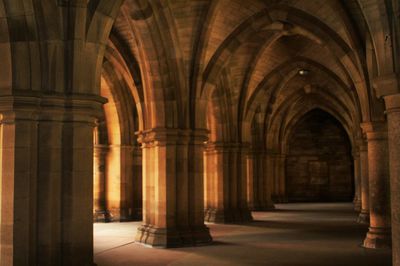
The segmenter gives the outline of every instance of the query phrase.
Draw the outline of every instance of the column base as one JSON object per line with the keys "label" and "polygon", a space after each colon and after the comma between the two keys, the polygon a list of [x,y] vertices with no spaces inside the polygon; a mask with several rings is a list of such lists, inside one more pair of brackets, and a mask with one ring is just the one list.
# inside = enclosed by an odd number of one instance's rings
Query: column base
{"label": "column base", "polygon": [[364,224],[369,224],[369,213],[362,210],[359,215],[357,219],[357,223]]}
{"label": "column base", "polygon": [[386,249],[391,248],[391,232],[390,228],[376,228],[370,227],[365,239],[363,243],[363,247],[373,249]]}
{"label": "column base", "polygon": [[205,210],[205,220],[206,222],[217,223],[244,223],[249,222],[253,220],[251,213],[249,209],[223,210],[210,208]]}
{"label": "column base", "polygon": [[205,226],[199,228],[191,229],[184,229],[184,230],[173,228],[174,229],[160,228],[155,228],[150,225],[145,225],[145,224],[139,227],[136,235],[135,242],[157,248],[169,248],[184,247],[191,246],[204,245],[208,244],[212,242],[212,238],[209,232],[209,229]]}
{"label": "column base", "polygon": [[93,215],[93,221],[99,223],[107,223],[112,221],[112,219],[109,211],[105,210],[96,210]]}

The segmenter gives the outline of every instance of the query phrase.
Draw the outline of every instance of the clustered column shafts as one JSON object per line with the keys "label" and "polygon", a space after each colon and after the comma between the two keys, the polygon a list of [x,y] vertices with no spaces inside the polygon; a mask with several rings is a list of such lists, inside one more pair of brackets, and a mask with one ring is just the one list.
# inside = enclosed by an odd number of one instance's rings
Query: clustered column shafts
{"label": "clustered column shafts", "polygon": [[136,237],[137,242],[157,247],[170,247],[189,246],[208,243],[212,240],[208,229],[204,224],[203,183],[203,159],[204,143],[207,139],[207,130],[190,130],[155,128],[141,133],[138,141],[142,143],[143,161],[143,203],[143,224],[138,230]]}
{"label": "clustered column shafts", "polygon": [[363,244],[365,248],[387,248],[391,246],[391,227],[390,204],[389,170],[387,132],[387,127],[386,122],[372,122],[370,123],[363,123],[362,126],[367,135],[368,143],[368,164],[369,186],[370,225],[369,230]]}
{"label": "clustered column shafts", "polygon": [[272,210],[275,208],[271,198],[271,189],[268,184],[267,163],[267,155],[265,151],[259,151],[251,149],[247,156],[247,165],[248,187],[248,197],[249,209],[256,211],[263,211]]}
{"label": "clustered column shafts", "polygon": [[247,189],[246,162],[247,146],[241,143],[208,143],[205,154],[206,166],[205,172],[206,186],[206,199],[205,218],[207,222],[224,223],[238,223],[251,221],[252,217],[247,202]]}
{"label": "clustered column shafts", "polygon": [[96,118],[100,116],[102,100],[96,96],[48,96],[39,98],[34,96],[0,96],[1,127],[2,143],[1,142],[2,174],[1,191],[8,191],[1,194],[1,232],[0,265],[91,265],[93,261],[93,218],[91,214],[93,210],[93,160],[82,160],[82,158],[93,158],[93,134]]}

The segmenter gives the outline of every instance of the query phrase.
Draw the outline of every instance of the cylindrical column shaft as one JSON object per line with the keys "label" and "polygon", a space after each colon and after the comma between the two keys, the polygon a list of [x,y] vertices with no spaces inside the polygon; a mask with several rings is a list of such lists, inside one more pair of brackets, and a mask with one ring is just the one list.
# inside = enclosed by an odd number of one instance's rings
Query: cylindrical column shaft
{"label": "cylindrical column shaft", "polygon": [[361,195],[361,210],[357,221],[362,224],[369,224],[369,187],[368,164],[368,147],[365,141],[362,141],[359,146],[360,156],[360,173],[361,191],[360,189]]}
{"label": "cylindrical column shaft", "polygon": [[359,151],[357,146],[357,150],[353,152],[354,168],[354,183],[355,193],[353,202],[354,206],[354,209],[359,212],[361,211],[361,186],[360,163],[360,156]]}
{"label": "cylindrical column shaft", "polygon": [[363,124],[363,128],[367,134],[368,144],[368,161],[369,183],[369,187],[370,223],[370,227],[364,242],[364,247],[371,248],[386,248],[391,246],[391,233],[390,202],[389,171],[387,134],[386,123],[376,122],[372,123]]}
{"label": "cylindrical column shaft", "polygon": [[393,266],[400,266],[400,94],[395,94],[397,95],[386,96],[385,99],[387,113],[388,127],[389,162],[390,168],[391,206],[392,228],[392,246]]}

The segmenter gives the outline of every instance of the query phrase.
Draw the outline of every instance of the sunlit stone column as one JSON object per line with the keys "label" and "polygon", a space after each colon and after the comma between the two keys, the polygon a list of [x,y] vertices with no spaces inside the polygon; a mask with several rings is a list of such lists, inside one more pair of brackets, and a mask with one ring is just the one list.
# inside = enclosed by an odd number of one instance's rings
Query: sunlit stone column
{"label": "sunlit stone column", "polygon": [[353,202],[354,206],[354,209],[358,212],[362,211],[361,210],[361,187],[360,162],[360,154],[357,146],[353,151],[354,171],[354,179],[355,193]]}
{"label": "sunlit stone column", "polygon": [[260,206],[259,197],[258,192],[259,194],[258,185],[258,180],[259,176],[257,175],[258,169],[257,156],[255,151],[249,151],[249,152],[246,157],[247,157],[247,190],[248,202],[248,206],[250,210],[254,210]]}
{"label": "sunlit stone column", "polygon": [[94,147],[94,207],[94,222],[110,222],[110,215],[107,210],[106,203],[106,182],[105,178],[106,158],[108,150],[107,145],[96,144]]}
{"label": "sunlit stone column", "polygon": [[268,188],[267,179],[267,166],[266,153],[262,151],[256,150],[250,150],[247,156],[247,165],[248,187],[248,200],[250,209],[256,211],[262,211],[274,209],[274,206],[271,199],[270,189]]}
{"label": "sunlit stone column", "polygon": [[246,165],[246,147],[240,143],[208,143],[205,154],[207,162],[207,167],[205,175],[207,186],[207,199],[205,211],[205,215],[206,221],[220,223],[229,223],[246,222],[252,220],[251,214],[247,204],[247,188]]}
{"label": "sunlit stone column", "polygon": [[391,221],[390,212],[389,161],[389,157],[387,137],[387,126],[385,122],[372,122],[362,124],[363,130],[366,132],[368,141],[368,161],[369,183],[369,187],[370,223],[369,230],[364,241],[364,247],[371,248],[386,248],[391,246]]}
{"label": "sunlit stone column", "polygon": [[207,130],[187,130],[155,128],[141,133],[139,140],[142,144],[143,160],[143,224],[138,230],[136,237],[137,242],[157,247],[173,247],[193,245],[208,243],[212,240],[208,229],[204,224],[203,177],[203,159],[204,143],[207,139]]}
{"label": "sunlit stone column", "polygon": [[142,193],[141,168],[141,151],[134,145],[109,145],[108,148],[106,168],[106,206],[112,221],[124,221],[141,220],[141,197]]}
{"label": "sunlit stone column", "polygon": [[133,168],[132,166],[133,174],[133,190],[132,207],[132,211],[133,213],[131,217],[135,220],[142,220],[142,196],[143,198],[142,191],[143,188],[142,183],[142,150],[139,145],[135,145],[133,149],[133,155],[132,153],[133,161]]}
{"label": "sunlit stone column", "polygon": [[364,140],[360,140],[359,146],[360,160],[360,175],[361,191],[360,189],[361,195],[361,210],[359,215],[357,221],[362,224],[369,224],[369,185],[368,162],[368,148],[367,144]]}
{"label": "sunlit stone column", "polygon": [[390,171],[391,203],[392,231],[393,266],[400,266],[400,94],[385,96],[385,101],[387,113],[388,127],[389,158]]}

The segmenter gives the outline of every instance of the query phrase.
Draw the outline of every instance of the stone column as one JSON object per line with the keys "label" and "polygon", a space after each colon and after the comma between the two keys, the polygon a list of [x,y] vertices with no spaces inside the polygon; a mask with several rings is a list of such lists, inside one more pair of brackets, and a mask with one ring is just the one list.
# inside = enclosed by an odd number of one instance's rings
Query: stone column
{"label": "stone column", "polygon": [[360,175],[361,191],[360,189],[361,195],[361,210],[357,220],[358,223],[365,224],[369,224],[369,185],[368,162],[368,148],[367,143],[363,140],[361,140],[359,144],[360,162]]}
{"label": "stone column", "polygon": [[132,201],[133,201],[132,205],[133,213],[132,218],[135,220],[142,220],[142,203],[143,199],[142,188],[143,187],[142,182],[142,151],[139,145],[135,146],[134,145],[133,154],[133,185],[134,183],[133,190],[133,196]]}
{"label": "stone column", "polygon": [[120,146],[120,155],[121,161],[120,170],[121,174],[120,179],[120,221],[124,221],[141,220],[141,201],[140,197],[142,188],[141,175],[141,171],[136,173],[137,168],[134,160],[140,160],[140,158],[134,158],[140,156],[141,157],[140,153],[135,152],[136,146],[132,145],[125,144]]}
{"label": "stone column", "polygon": [[262,160],[262,175],[264,186],[263,191],[264,189],[263,197],[264,207],[265,205],[264,210],[274,210],[275,208],[273,200],[272,202],[271,194],[272,188],[271,181],[269,177],[268,166],[269,162],[268,157],[268,153],[263,151],[261,160]]}
{"label": "stone column", "polygon": [[257,171],[258,165],[257,160],[257,156],[255,151],[251,151],[246,155],[247,161],[247,187],[248,205],[249,209],[253,211],[260,206],[258,191],[258,178]]}
{"label": "stone column", "polygon": [[360,212],[361,210],[361,177],[360,170],[361,172],[360,165],[360,154],[357,146],[353,151],[354,171],[354,181],[355,193],[353,202],[355,211]]}
{"label": "stone column", "polygon": [[93,133],[95,119],[101,114],[101,101],[98,97],[84,96],[45,96],[41,97],[29,96],[1,96],[0,100],[1,126],[1,146],[0,155],[1,167],[0,188],[2,192],[0,201],[1,225],[0,265],[93,265]]}
{"label": "stone column", "polygon": [[94,222],[110,222],[110,215],[107,209],[106,204],[106,177],[105,173],[106,163],[106,158],[108,150],[107,145],[96,144],[94,147],[94,207]]}
{"label": "stone column", "polygon": [[285,167],[286,157],[284,154],[279,154],[275,156],[275,193],[276,193],[275,197],[275,201],[280,203],[284,203],[288,201],[286,193]]}
{"label": "stone column", "polygon": [[207,130],[186,130],[157,128],[142,132],[138,141],[142,143],[143,161],[143,224],[138,230],[136,237],[137,242],[157,247],[170,247],[187,246],[208,243],[212,241],[208,228],[204,224],[203,177],[203,159],[204,143],[207,139]]}
{"label": "stone column", "polygon": [[[141,220],[141,196],[142,192],[141,169],[138,171],[137,161],[141,159],[141,152],[137,153],[137,148],[133,145],[128,145],[109,145],[108,148],[106,183],[107,191],[106,201],[107,208],[111,215],[113,221],[124,221]],[[138,156],[138,153],[140,158],[134,158]]]}
{"label": "stone column", "polygon": [[251,214],[247,205],[247,188],[246,165],[246,150],[243,144],[239,143],[208,143],[205,154],[207,162],[207,167],[205,175],[207,186],[207,199],[205,213],[206,221],[218,223],[229,223],[246,222],[252,220]]}
{"label": "stone column", "polygon": [[362,123],[363,130],[366,132],[368,141],[368,161],[369,183],[369,187],[370,223],[369,230],[363,244],[365,248],[387,248],[391,246],[391,227],[390,208],[389,165],[389,157],[387,137],[387,126],[385,122]]}
{"label": "stone column", "polygon": [[247,165],[248,187],[248,203],[250,209],[256,211],[263,211],[275,209],[271,199],[270,189],[268,188],[267,179],[267,167],[266,153],[262,151],[252,150],[247,154]]}
{"label": "stone column", "polygon": [[277,195],[275,187],[275,179],[276,181],[275,174],[275,168],[276,156],[275,154],[271,152],[267,152],[266,155],[266,169],[267,181],[268,191],[270,195],[272,203],[273,202],[275,202],[277,197]]}
{"label": "stone column", "polygon": [[392,234],[393,266],[400,266],[400,94],[385,96],[385,101],[387,113],[388,127],[389,155],[391,199]]}

